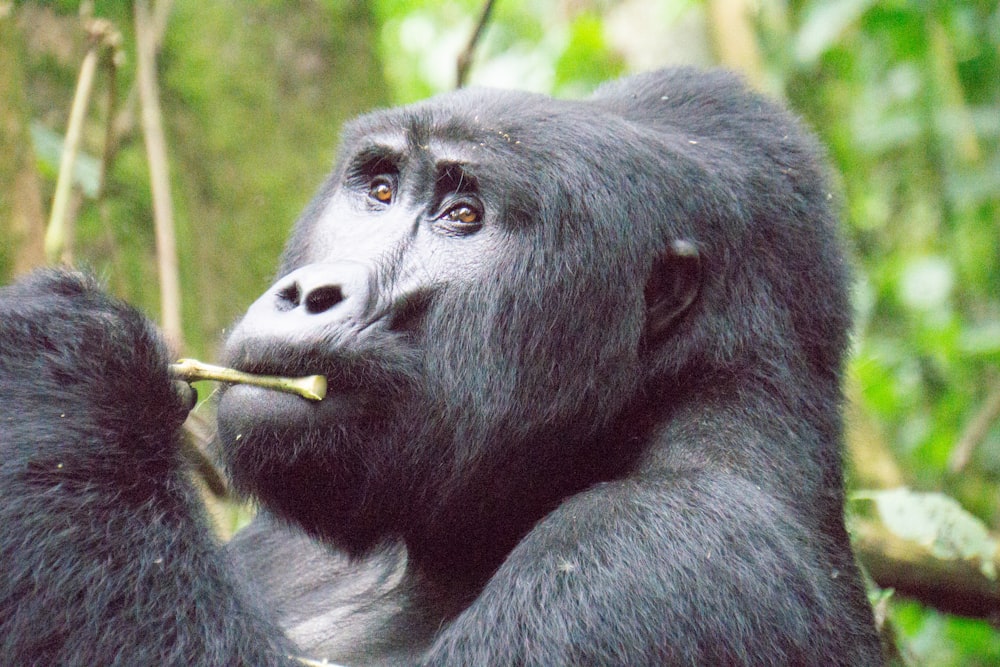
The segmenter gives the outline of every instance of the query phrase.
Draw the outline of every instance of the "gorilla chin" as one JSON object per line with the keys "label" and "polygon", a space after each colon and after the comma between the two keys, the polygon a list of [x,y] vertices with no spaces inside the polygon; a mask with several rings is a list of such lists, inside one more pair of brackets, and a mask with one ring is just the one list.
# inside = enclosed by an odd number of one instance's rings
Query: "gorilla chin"
{"label": "gorilla chin", "polygon": [[[218,404],[218,445],[235,490],[244,496],[257,498],[278,512],[305,517],[304,527],[309,533],[329,539],[352,551],[363,551],[368,544],[358,544],[361,530],[346,540],[341,534],[345,527],[354,525],[352,509],[359,506],[353,490],[364,486],[362,459],[358,437],[366,422],[362,399],[335,392],[318,402],[258,387],[235,385],[224,391]],[[323,511],[316,511],[310,498],[323,498],[327,504]],[[340,474],[328,475],[330,469],[340,470]]]}

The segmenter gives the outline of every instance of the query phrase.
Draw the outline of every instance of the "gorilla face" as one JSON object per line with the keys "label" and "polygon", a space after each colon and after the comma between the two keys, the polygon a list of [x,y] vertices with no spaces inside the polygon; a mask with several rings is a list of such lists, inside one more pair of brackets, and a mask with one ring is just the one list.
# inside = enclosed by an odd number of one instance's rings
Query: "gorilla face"
{"label": "gorilla face", "polygon": [[[363,118],[348,129],[337,168],[300,220],[285,252],[281,278],[250,308],[227,342],[229,364],[252,372],[289,375],[321,373],[329,377],[330,395],[319,404],[244,385],[225,391],[219,409],[220,435],[235,483],[312,528],[350,546],[414,523],[408,508],[418,503],[423,513],[447,512],[458,502],[473,514],[499,478],[505,479],[503,495],[514,496],[543,479],[554,495],[564,491],[565,465],[621,412],[623,404],[636,394],[641,342],[646,332],[648,298],[644,293],[656,240],[652,224],[634,224],[627,201],[613,191],[624,186],[642,196],[642,178],[626,179],[627,163],[597,123],[558,123],[558,118],[598,113],[581,103],[557,102],[531,95],[477,91]],[[588,146],[590,159],[580,160],[580,146]],[[622,124],[616,116],[605,112],[607,123]]]}

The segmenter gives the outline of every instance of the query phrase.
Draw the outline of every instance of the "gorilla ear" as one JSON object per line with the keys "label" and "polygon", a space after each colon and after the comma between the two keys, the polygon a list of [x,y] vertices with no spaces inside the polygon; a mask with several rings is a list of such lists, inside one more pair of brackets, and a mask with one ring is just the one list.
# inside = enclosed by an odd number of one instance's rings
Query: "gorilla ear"
{"label": "gorilla ear", "polygon": [[700,290],[702,279],[702,272],[700,255],[694,244],[685,240],[674,240],[667,251],[655,262],[645,288],[645,295],[647,310],[646,332],[648,340],[655,341],[671,329],[678,320],[694,302]]}

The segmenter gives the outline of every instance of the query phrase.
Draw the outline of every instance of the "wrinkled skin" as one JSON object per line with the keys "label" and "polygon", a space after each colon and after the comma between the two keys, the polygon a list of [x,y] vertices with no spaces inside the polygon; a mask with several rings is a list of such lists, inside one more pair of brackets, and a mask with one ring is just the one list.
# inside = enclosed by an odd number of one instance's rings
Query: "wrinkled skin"
{"label": "wrinkled skin", "polygon": [[[76,474],[103,480],[77,488],[30,475],[39,462],[60,459],[73,442],[43,395],[84,364],[121,378],[133,336],[123,334],[122,316],[147,332],[153,361],[127,372],[168,396],[167,357],[142,318],[87,286],[54,296],[72,276],[39,276],[0,295],[0,328],[28,330],[0,351],[0,389],[16,391],[18,408],[4,403],[3,418],[28,406],[22,426],[3,438],[0,488],[3,562],[20,562],[0,592],[0,663],[30,656],[73,664],[72,645],[100,663],[157,657],[161,664],[281,664],[293,653],[357,664],[707,664],[866,665],[882,661],[873,623],[842,520],[840,385],[849,326],[846,271],[817,148],[792,119],[724,74],[677,70],[624,79],[577,103],[521,93],[467,90],[361,118],[346,128],[337,166],[300,219],[286,247],[277,280],[232,330],[224,362],[252,373],[327,375],[331,394],[319,404],[252,386],[228,387],[219,401],[219,445],[233,484],[265,509],[222,553],[212,543],[174,451],[179,419],[141,392],[121,401],[92,398],[96,378],[58,390],[80,404],[70,421],[94,446],[73,448]],[[62,337],[47,339],[39,358],[35,336],[54,317],[66,335],[105,322],[76,349],[61,352]],[[102,535],[67,560],[67,535],[37,524],[54,507],[79,536]],[[168,545],[163,575],[135,591],[129,563],[153,563]],[[25,631],[59,604],[65,620],[41,641]],[[124,462],[101,451],[101,440],[129,452]],[[159,623],[128,630],[137,610]],[[119,506],[127,484],[140,508]],[[91,598],[72,595],[99,581]],[[147,516],[126,531],[125,516]],[[26,389],[39,369],[48,380]],[[97,575],[96,563],[122,563]]]}

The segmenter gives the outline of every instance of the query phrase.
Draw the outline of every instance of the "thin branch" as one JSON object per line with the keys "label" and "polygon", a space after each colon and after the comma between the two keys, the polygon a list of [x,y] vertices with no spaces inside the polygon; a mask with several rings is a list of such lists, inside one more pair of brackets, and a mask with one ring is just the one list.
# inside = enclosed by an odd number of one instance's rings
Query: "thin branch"
{"label": "thin branch", "polygon": [[182,347],[181,307],[176,242],[169,178],[169,169],[155,69],[156,47],[153,20],[147,0],[136,0],[134,7],[137,48],[137,83],[139,90],[143,130],[149,164],[161,299],[162,325],[165,337],[177,350]]}
{"label": "thin branch", "polygon": [[[964,560],[950,560],[938,558],[921,545],[896,536],[878,522],[859,518],[850,523],[853,544],[860,561],[880,587],[895,589],[897,593],[916,599],[925,604],[945,612],[977,618],[984,618],[996,622],[1000,621],[1000,583],[985,576],[976,563]],[[1000,567],[1000,555],[993,559]]]}
{"label": "thin branch", "polygon": [[159,53],[162,47],[168,20],[173,4],[173,0],[156,0],[152,12],[151,23],[152,37],[154,53]]}
{"label": "thin branch", "polygon": [[294,394],[310,400],[321,401],[327,394],[327,381],[325,376],[317,375],[298,377],[289,377],[253,374],[226,367],[209,364],[193,359],[179,359],[168,368],[175,379],[191,382],[206,380],[237,384],[245,384]]}
{"label": "thin branch", "polygon": [[81,8],[81,16],[88,40],[88,50],[83,59],[67,128],[50,218],[44,241],[45,252],[49,262],[71,263],[72,257],[71,239],[72,227],[69,212],[72,189],[74,168],[81,141],[83,124],[86,117],[96,74],[101,55],[106,51],[112,52],[112,68],[120,57],[121,35],[107,19],[92,18],[92,3],[85,3]]}
{"label": "thin branch", "polygon": [[51,263],[62,262],[71,263],[71,248],[67,240],[70,234],[68,216],[68,211],[73,180],[73,171],[81,140],[83,123],[85,119],[99,58],[99,44],[92,40],[82,64],[72,105],[61,157],[59,172],[44,244],[47,260]]}
{"label": "thin branch", "polygon": [[182,455],[191,465],[198,478],[204,482],[207,490],[217,499],[228,500],[232,499],[230,487],[224,473],[217,467],[214,456],[210,454],[216,434],[215,421],[194,410],[188,416],[184,423],[181,450]]}
{"label": "thin branch", "polygon": [[115,147],[115,135],[114,120],[118,87],[118,72],[123,60],[124,54],[118,48],[107,61],[108,80],[106,100],[106,113],[105,136],[99,175],[97,201],[103,200],[106,189],[106,180],[116,154]]}
{"label": "thin branch", "polygon": [[757,2],[750,0],[711,0],[705,4],[709,19],[710,35],[716,56],[721,65],[741,72],[756,88],[763,88],[765,81],[765,69],[754,24],[754,14]]}
{"label": "thin branch", "polygon": [[487,0],[477,25],[465,49],[460,55],[457,62],[457,76],[456,87],[461,88],[465,85],[475,48],[490,17],[494,4],[494,0]]}
{"label": "thin branch", "polygon": [[[123,139],[131,134],[135,126],[135,110],[137,103],[137,85],[134,81],[125,97],[125,102],[119,106],[112,122],[112,128],[106,161],[109,165],[113,163]],[[154,36],[155,52],[158,56],[161,49],[166,28],[167,18],[172,7],[173,0],[159,0],[153,9],[152,27]]]}
{"label": "thin branch", "polygon": [[969,462],[974,451],[986,438],[992,426],[1000,417],[1000,385],[996,385],[992,390],[982,406],[963,431],[954,448],[949,458],[949,470],[953,473],[961,472]]}

